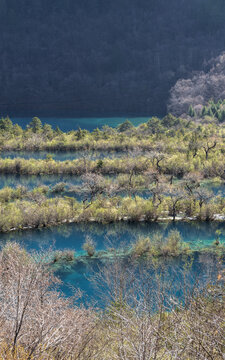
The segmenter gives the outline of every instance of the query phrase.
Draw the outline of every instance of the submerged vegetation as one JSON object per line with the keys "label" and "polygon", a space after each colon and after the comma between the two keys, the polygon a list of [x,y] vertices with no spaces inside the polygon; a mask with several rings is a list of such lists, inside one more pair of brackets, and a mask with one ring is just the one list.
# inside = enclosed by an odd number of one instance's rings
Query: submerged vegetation
{"label": "submerged vegetation", "polygon": [[187,244],[183,243],[181,237],[180,233],[176,230],[171,230],[167,237],[163,238],[161,234],[155,233],[152,239],[148,237],[144,238],[139,238],[134,244],[132,248],[132,254],[136,256],[144,256],[142,255],[151,256],[178,256],[186,253],[189,251],[189,247]]}
{"label": "submerged vegetation", "polygon": [[[85,308],[78,302],[81,295],[78,289],[72,298],[64,298],[58,289],[60,281],[45,265],[46,254],[29,254],[17,244],[13,243],[5,246],[0,252],[0,301],[1,305],[0,322],[5,325],[0,327],[0,359],[24,360],[47,359],[115,360],[125,356],[126,359],[166,359],[178,357],[186,360],[197,358],[201,359],[212,358],[216,360],[222,359],[225,345],[224,340],[224,273],[219,266],[213,282],[200,287],[187,281],[188,265],[183,272],[179,273],[177,286],[173,285],[172,272],[169,277],[162,265],[151,263],[144,267],[136,263],[127,263],[118,258],[101,267],[94,277],[95,286],[99,289],[101,298],[104,303],[104,308],[97,309],[92,307]],[[181,285],[183,290],[183,302],[178,301],[177,292]]]}
{"label": "submerged vegetation", "polygon": [[89,264],[103,264],[116,259],[122,259],[129,262],[144,261],[146,264],[156,259],[156,265],[158,259],[158,264],[162,261],[170,259],[179,259],[181,258],[188,262],[192,262],[194,255],[214,255],[223,261],[225,254],[225,244],[218,242],[218,238],[210,244],[199,247],[193,246],[183,240],[179,230],[171,230],[166,237],[163,233],[158,231],[147,237],[139,236],[130,243],[125,242],[121,244],[117,243],[115,248],[106,244],[105,250],[97,250],[96,245],[91,237],[87,236],[85,241],[82,247],[83,251],[75,252],[71,250],[53,251],[51,255],[46,260],[46,264],[55,271],[59,271],[65,268],[67,272],[71,268],[80,263]]}

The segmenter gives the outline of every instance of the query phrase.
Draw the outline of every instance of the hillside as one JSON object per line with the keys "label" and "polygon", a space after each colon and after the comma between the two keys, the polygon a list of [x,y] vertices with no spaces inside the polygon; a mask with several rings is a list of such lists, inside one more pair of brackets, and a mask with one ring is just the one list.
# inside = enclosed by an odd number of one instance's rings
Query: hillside
{"label": "hillside", "polygon": [[189,78],[192,71],[199,71],[210,59],[219,55],[224,49],[225,21],[225,2],[221,0],[139,0],[115,0],[110,2],[101,0],[19,0],[0,0],[0,84],[1,88],[0,99],[0,115],[61,115],[67,116],[135,114],[144,115],[165,113],[170,88],[181,78]]}

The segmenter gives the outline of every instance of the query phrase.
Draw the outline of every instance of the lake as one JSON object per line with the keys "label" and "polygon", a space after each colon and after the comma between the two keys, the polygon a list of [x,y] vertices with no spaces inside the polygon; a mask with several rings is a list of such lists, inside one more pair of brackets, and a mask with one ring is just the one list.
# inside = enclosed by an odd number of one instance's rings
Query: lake
{"label": "lake", "polygon": [[[107,125],[111,127],[116,127],[123,122],[128,119],[133,123],[133,125],[137,126],[142,123],[147,121],[152,117],[147,117],[112,117],[98,118],[94,117],[82,118],[60,118],[46,117],[48,118],[42,117],[40,118],[43,124],[46,123],[51,125],[54,127],[59,126],[61,130],[66,132],[72,130],[77,130],[80,126],[80,128],[85,129],[91,131],[97,128],[101,128],[102,126]],[[11,119],[14,123],[18,123],[22,127],[24,128],[31,122],[32,118],[22,117],[12,117]]]}
{"label": "lake", "polygon": [[[216,237],[216,230],[221,230],[220,242],[225,244],[225,223],[205,223],[170,222],[168,223],[122,223],[102,225],[100,224],[68,224],[50,228],[31,230],[13,232],[5,234],[0,234],[0,244],[3,245],[8,241],[17,241],[29,251],[36,250],[47,250],[51,247],[55,250],[61,250],[70,249],[75,251],[77,255],[85,255],[82,246],[85,241],[86,236],[90,236],[96,245],[96,251],[105,250],[109,248],[123,248],[130,245],[140,236],[151,236],[156,232],[161,232],[165,237],[170,230],[179,230],[183,239],[192,249],[199,250],[204,247],[211,247]],[[62,289],[67,295],[71,294],[71,285],[85,292],[88,301],[92,298],[96,296],[94,284],[87,278],[93,274],[93,268],[97,270],[102,261],[95,261],[90,268],[90,262],[80,262],[76,263],[72,266],[66,266],[56,273],[63,281]],[[212,273],[212,269],[216,270],[216,259],[208,256],[196,253],[193,263],[189,271],[189,279],[195,278],[198,274],[202,281],[210,280]],[[181,272],[186,264],[182,257],[170,261],[166,263],[166,267],[169,272]]]}
{"label": "lake", "polygon": [[[198,278],[202,283],[216,279],[218,260],[212,255],[202,254],[198,252],[203,248],[211,247],[216,238],[216,230],[221,231],[220,242],[225,244],[225,224],[216,222],[204,223],[191,222],[159,223],[146,223],[120,223],[103,225],[94,223],[82,224],[70,224],[49,228],[12,232],[5,234],[0,234],[0,245],[2,246],[8,241],[17,241],[29,251],[36,250],[47,250],[52,247],[54,251],[69,249],[75,251],[77,255],[85,255],[82,247],[88,235],[92,238],[96,246],[97,251],[105,250],[109,248],[123,248],[132,244],[138,237],[147,236],[151,237],[156,232],[160,232],[166,237],[170,230],[178,230],[181,234],[183,241],[196,251],[188,269],[188,278],[191,284]],[[66,265],[56,273],[63,281],[61,288],[67,296],[71,294],[71,285],[85,292],[88,303],[92,299],[98,299],[94,285],[90,280],[93,276],[93,268],[96,272],[102,264],[100,259],[93,261],[77,261],[72,266]],[[80,177],[59,175],[26,176],[8,175],[0,175],[0,188],[7,186],[15,187],[19,185],[23,185],[31,189],[37,186],[46,185],[51,187],[60,182],[64,182],[73,185],[80,185]],[[54,128],[58,126],[64,131],[69,131],[80,127],[91,131],[97,127],[101,128],[104,124],[115,127],[126,120],[126,117],[112,118],[41,118],[42,122],[51,124]],[[50,153],[55,160],[67,160],[82,157],[80,152],[11,152],[0,154],[1,157],[15,157],[43,159]],[[171,289],[182,286],[182,273],[187,264],[184,258],[180,257],[175,259],[167,259],[163,265],[167,272],[167,279],[173,279],[173,285]],[[224,185],[211,184],[206,186],[213,191],[215,195],[220,193],[225,196]],[[12,120],[24,128],[32,119],[24,118],[13,118]],[[150,118],[129,118],[135,126],[146,121]],[[103,158],[106,153],[90,153],[91,158]],[[150,275],[154,277],[156,273],[151,270]],[[119,155],[116,153],[110,153],[111,157]],[[178,295],[182,300],[182,291]],[[144,198],[150,194],[143,193]]]}

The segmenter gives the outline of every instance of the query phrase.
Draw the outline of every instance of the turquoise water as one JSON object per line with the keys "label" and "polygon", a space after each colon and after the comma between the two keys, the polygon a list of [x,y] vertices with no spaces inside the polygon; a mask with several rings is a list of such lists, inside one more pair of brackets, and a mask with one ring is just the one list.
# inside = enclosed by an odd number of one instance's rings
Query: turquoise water
{"label": "turquoise water", "polygon": [[[70,249],[75,251],[77,255],[84,255],[82,248],[84,242],[87,235],[91,237],[95,243],[97,251],[113,248],[120,249],[130,245],[140,236],[151,236],[156,232],[162,232],[165,237],[170,230],[177,229],[181,234],[184,241],[189,244],[192,248],[197,250],[203,247],[212,246],[216,236],[216,230],[221,230],[220,242],[225,244],[225,223],[192,223],[178,222],[176,223],[145,223],[131,224],[127,223],[103,225],[97,224],[71,224],[45,229],[41,229],[13,232],[6,234],[0,234],[0,246],[4,245],[8,241],[17,241],[28,250],[48,250],[51,246],[53,250],[59,250]],[[71,294],[71,285],[76,288],[80,288],[86,295],[86,301],[91,301],[94,297],[98,302],[95,286],[92,281],[93,275],[104,264],[108,264],[98,259],[87,261],[77,261],[71,266],[67,264],[56,273],[60,277],[63,282],[61,288],[67,296]],[[188,278],[193,284],[197,277],[201,283],[211,280],[211,277],[216,277],[217,263],[215,256],[197,253],[194,257],[193,262],[188,271]],[[181,279],[179,275],[185,267],[186,260],[181,257],[176,259],[165,260],[164,267],[168,274],[168,280],[174,278],[173,285],[177,287],[182,285]]]}
{"label": "turquoise water", "polygon": [[[214,255],[209,255],[196,253],[193,257],[163,259],[158,263],[156,268],[148,263],[142,263],[141,266],[144,270],[145,276],[145,280],[143,284],[146,288],[146,281],[151,290],[151,299],[154,299],[155,292],[157,288],[156,283],[156,275],[163,274],[163,278],[165,301],[169,303],[168,299],[173,296],[179,301],[184,300],[184,283],[185,285],[185,290],[189,289],[189,292],[195,286],[201,289],[207,284],[215,282],[219,273],[224,267],[224,261],[220,263]],[[98,307],[103,307],[109,304],[108,297],[110,290],[107,285],[100,281],[96,287],[95,278],[105,268],[111,267],[113,272],[113,262],[108,263],[100,261],[82,262],[76,263],[71,267],[66,267],[55,273],[63,282],[61,289],[68,297],[73,294],[71,287],[81,289],[83,296],[80,301],[87,305],[92,303]],[[122,260],[122,268],[125,273],[126,269],[133,271],[132,265],[126,260]],[[136,273],[136,277],[141,277],[142,271]],[[157,303],[153,304],[152,310],[156,310]]]}
{"label": "turquoise water", "polygon": [[[123,122],[128,119],[128,117],[117,117],[95,118],[97,117],[89,118],[49,118],[40,117],[42,123],[48,123],[54,127],[59,126],[61,130],[65,131],[76,130],[80,127],[80,128],[85,129],[91,131],[98,127],[99,128],[105,125],[112,127],[116,127]],[[16,117],[11,119],[15,123],[17,123],[24,128],[31,122],[32,118],[18,118]],[[150,116],[148,117],[129,117],[130,121],[136,126],[140,124],[149,120]]]}
{"label": "turquoise water", "polygon": [[207,246],[211,246],[216,237],[216,229],[221,231],[220,239],[221,243],[225,243],[225,223],[209,222],[183,222],[150,223],[125,223],[107,224],[105,225],[92,223],[78,224],[67,224],[49,228],[12,232],[4,234],[0,234],[0,243],[1,245],[8,241],[18,241],[29,250],[34,250],[47,249],[52,246],[57,250],[72,249],[78,253],[82,253],[82,246],[87,235],[93,239],[96,245],[96,250],[105,250],[108,246],[117,248],[123,245],[128,245],[134,242],[140,236],[152,236],[153,233],[160,232],[166,237],[168,232],[175,229],[179,231],[184,241],[188,243],[193,249],[198,249]]}
{"label": "turquoise water", "polygon": [[[0,247],[8,241],[17,241],[29,251],[36,250],[63,250],[67,249],[74,250],[77,255],[85,255],[82,247],[88,235],[92,238],[96,246],[97,251],[105,250],[110,248],[121,249],[128,247],[140,236],[151,236],[157,231],[167,236],[170,230],[176,229],[180,232],[183,239],[192,249],[199,250],[203,247],[211,247],[216,238],[216,231],[221,230],[220,243],[225,245],[225,223],[195,223],[178,222],[174,223],[121,223],[104,225],[91,223],[85,224],[68,224],[50,228],[12,232],[5,234],[0,234]],[[71,294],[71,285],[84,291],[88,302],[93,298],[99,301],[94,284],[89,280],[93,278],[93,269],[96,273],[102,265],[102,259],[87,261],[84,256],[82,261],[76,261],[72,266],[66,265],[57,272],[63,283],[61,288],[67,295]],[[64,182],[70,185],[80,185],[81,181],[79,177],[60,175],[27,176],[7,175],[0,175],[0,188],[7,186],[15,187],[21,185],[31,189],[37,186],[46,185],[51,187],[60,182]],[[42,118],[43,123],[49,123],[54,127],[59,126],[62,130],[67,131],[80,127],[90,130],[105,125],[116,126],[126,120],[126,118],[86,118],[80,119]],[[212,255],[196,253],[188,272],[188,280],[193,285],[196,279],[200,279],[201,284],[207,281],[215,280],[217,272],[217,259]],[[186,266],[185,260],[181,257],[176,259],[165,260],[164,266],[167,274],[167,279],[174,281],[171,289],[182,288],[183,282],[181,273]],[[62,153],[54,152],[52,157],[58,160],[68,160],[79,157],[82,153]],[[18,154],[22,157],[39,159],[45,158],[48,153],[44,152],[35,153],[31,152]],[[225,185],[213,185],[208,186],[215,194],[225,195]],[[15,118],[14,121],[25,127],[32,120],[27,118]],[[132,121],[135,126],[149,119],[148,118],[133,118]],[[9,154],[3,153],[0,156],[13,158],[19,156],[16,151]],[[103,157],[105,153],[93,154],[91,156]],[[178,297],[182,298],[182,291],[177,291]],[[155,276],[154,270],[149,272],[150,276]],[[143,197],[148,197],[149,193],[143,192]]]}
{"label": "turquoise water", "polygon": [[211,191],[212,191],[215,196],[220,196],[225,197],[225,184],[223,183],[219,184],[219,183],[208,183],[201,185],[208,190]]}

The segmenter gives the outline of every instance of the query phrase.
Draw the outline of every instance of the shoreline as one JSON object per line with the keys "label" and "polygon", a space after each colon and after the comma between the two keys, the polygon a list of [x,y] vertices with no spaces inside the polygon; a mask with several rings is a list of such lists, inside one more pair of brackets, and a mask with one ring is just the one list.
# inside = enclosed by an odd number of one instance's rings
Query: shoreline
{"label": "shoreline", "polygon": [[93,223],[105,225],[107,224],[111,224],[122,223],[122,222],[135,224],[136,223],[174,223],[178,222],[195,223],[211,223],[215,222],[216,223],[220,223],[225,221],[225,217],[224,215],[216,214],[216,218],[212,220],[199,220],[199,219],[195,217],[191,218],[185,218],[177,216],[175,220],[171,217],[158,218],[157,220],[146,220],[142,218],[139,220],[131,220],[131,218],[127,217],[122,218],[115,221],[101,222],[91,217],[89,221],[83,220],[84,221],[80,220],[78,222],[78,216],[77,218],[69,219],[70,220],[65,219],[62,221],[54,224],[35,226],[14,227],[7,231],[0,231],[0,234],[4,234],[12,232],[21,231],[40,229],[57,227],[58,226],[65,224],[84,224]]}

